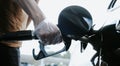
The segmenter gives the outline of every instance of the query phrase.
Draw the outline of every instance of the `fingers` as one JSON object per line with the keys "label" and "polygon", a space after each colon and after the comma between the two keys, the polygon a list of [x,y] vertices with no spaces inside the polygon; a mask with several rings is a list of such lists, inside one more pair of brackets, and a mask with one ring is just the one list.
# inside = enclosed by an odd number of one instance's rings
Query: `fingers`
{"label": "fingers", "polygon": [[56,44],[62,42],[62,37],[60,32],[55,33],[45,34],[45,33],[40,36],[43,43],[47,45],[54,44]]}
{"label": "fingers", "polygon": [[62,37],[60,33],[60,31],[55,37],[53,41],[52,39],[52,44],[54,44],[62,42]]}
{"label": "fingers", "polygon": [[42,40],[42,42],[46,45],[52,44],[56,44],[62,42],[62,38],[61,33],[57,26],[53,24],[49,23],[47,23],[43,22],[42,24],[38,26],[36,30],[35,29],[34,33],[38,38]]}

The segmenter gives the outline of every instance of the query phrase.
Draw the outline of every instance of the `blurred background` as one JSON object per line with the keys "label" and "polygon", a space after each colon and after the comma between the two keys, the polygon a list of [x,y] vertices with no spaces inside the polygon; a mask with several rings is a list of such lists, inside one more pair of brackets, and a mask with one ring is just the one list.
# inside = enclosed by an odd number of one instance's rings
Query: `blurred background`
{"label": "blurred background", "polygon": [[[116,20],[119,20],[120,16],[120,15],[117,14],[120,14],[120,7],[119,9],[120,1],[118,0],[116,0],[117,2],[114,7],[113,7],[109,9],[108,8],[109,5],[112,0],[40,0],[39,4],[39,8],[40,7],[47,18],[48,20],[56,25],[57,25],[58,21],[58,17],[61,10],[68,6],[73,5],[78,5],[83,7],[87,9],[91,14],[93,18],[93,26],[95,23],[95,25],[94,29],[97,30],[101,28],[102,26],[116,22]],[[21,66],[92,66],[90,60],[95,53],[97,51],[94,51],[93,47],[89,44],[82,54],[80,51],[80,41],[75,41],[73,40],[69,50],[53,56],[42,59],[37,61],[33,59],[32,53],[32,49],[35,48],[37,54],[39,50],[39,45],[38,40],[33,40],[31,41],[24,41],[22,46],[20,50],[21,50]],[[57,44],[51,48],[51,46],[46,48],[49,52],[53,52],[59,50],[58,48],[62,47],[64,46],[60,46],[64,43],[60,43],[62,44]],[[31,23],[28,28],[28,30],[34,30],[33,23]]]}

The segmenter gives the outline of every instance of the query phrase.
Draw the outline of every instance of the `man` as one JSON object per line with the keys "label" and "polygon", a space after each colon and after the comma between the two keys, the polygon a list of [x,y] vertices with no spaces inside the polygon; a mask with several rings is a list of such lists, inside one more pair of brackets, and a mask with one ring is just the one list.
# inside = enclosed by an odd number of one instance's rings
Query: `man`
{"label": "man", "polygon": [[[45,16],[40,9],[37,4],[38,2],[38,0],[9,0],[0,0],[0,28],[1,26],[0,30],[0,34],[2,35],[8,32],[14,32],[16,31],[25,30],[29,24],[31,19],[33,20],[35,28],[34,32],[34,36],[35,35],[41,40],[42,40],[43,43],[47,45],[48,44],[54,44],[58,43],[62,41],[61,36],[61,34],[58,28],[54,25],[48,22],[47,21],[45,17]],[[21,46],[21,42],[15,41],[3,42],[5,41],[0,41],[0,53],[1,51],[0,58],[0,65],[3,66],[19,66],[20,64],[20,59],[19,61],[20,57],[19,48]]]}

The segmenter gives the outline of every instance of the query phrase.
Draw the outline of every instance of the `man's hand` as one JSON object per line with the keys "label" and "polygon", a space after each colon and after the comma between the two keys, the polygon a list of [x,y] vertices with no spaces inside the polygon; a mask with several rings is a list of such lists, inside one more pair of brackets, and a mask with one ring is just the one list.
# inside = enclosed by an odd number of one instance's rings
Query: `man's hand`
{"label": "man's hand", "polygon": [[39,37],[40,41],[41,39],[42,41],[45,45],[52,44],[60,43],[62,40],[61,32],[59,30],[57,26],[48,22],[42,21],[44,22],[40,22],[38,26],[35,28],[34,35],[36,35],[38,39]]}

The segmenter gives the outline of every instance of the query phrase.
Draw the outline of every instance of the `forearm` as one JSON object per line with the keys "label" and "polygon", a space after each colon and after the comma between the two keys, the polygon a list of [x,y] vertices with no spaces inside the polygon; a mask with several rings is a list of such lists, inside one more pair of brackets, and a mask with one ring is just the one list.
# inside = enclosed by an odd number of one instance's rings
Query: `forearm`
{"label": "forearm", "polygon": [[15,2],[17,2],[23,9],[28,15],[29,16],[31,17],[34,23],[34,25],[36,28],[38,24],[45,19],[45,17],[43,13],[40,9],[35,1],[36,0],[15,0]]}

